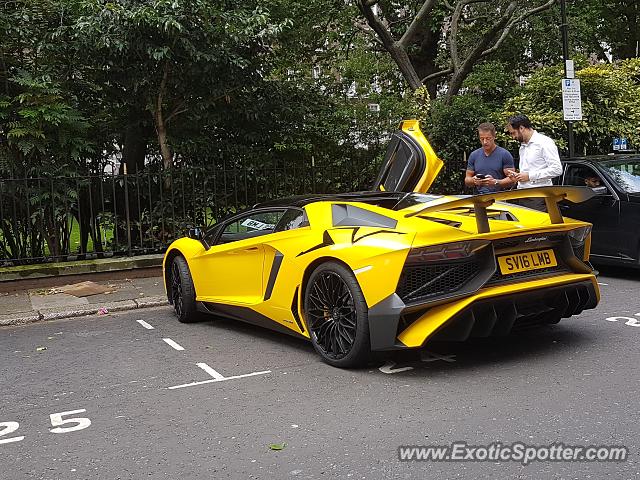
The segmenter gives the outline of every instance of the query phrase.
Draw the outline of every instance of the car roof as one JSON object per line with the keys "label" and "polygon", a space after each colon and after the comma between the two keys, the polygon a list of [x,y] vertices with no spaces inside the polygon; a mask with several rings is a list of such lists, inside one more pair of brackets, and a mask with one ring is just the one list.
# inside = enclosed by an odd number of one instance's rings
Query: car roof
{"label": "car roof", "polygon": [[348,201],[368,203],[374,203],[389,201],[398,201],[408,194],[403,192],[365,191],[361,192],[355,192],[340,194],[310,194],[294,196],[280,199],[276,199],[257,204],[252,208],[287,207],[296,207],[300,208],[311,203],[323,201]]}
{"label": "car roof", "polygon": [[591,162],[595,163],[608,162],[618,162],[622,163],[626,162],[630,160],[640,160],[640,152],[635,154],[619,154],[597,155],[591,155],[579,157],[562,158],[561,160],[564,162]]}

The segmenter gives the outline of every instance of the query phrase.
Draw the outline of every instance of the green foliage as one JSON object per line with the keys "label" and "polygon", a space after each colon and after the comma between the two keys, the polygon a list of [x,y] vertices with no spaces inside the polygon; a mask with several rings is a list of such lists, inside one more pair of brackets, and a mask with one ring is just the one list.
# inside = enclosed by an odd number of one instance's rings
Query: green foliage
{"label": "green foliage", "polygon": [[89,124],[80,106],[78,98],[68,87],[67,70],[61,67],[68,62],[66,45],[59,42],[53,33],[61,18],[56,15],[61,2],[53,0],[39,2],[8,2],[3,4],[0,19],[0,36],[3,40],[0,50],[0,140],[0,171],[29,175],[40,173],[59,172],[70,164],[82,164],[95,150],[95,145],[87,136]]}
{"label": "green foliage", "polygon": [[439,100],[432,103],[429,114],[425,120],[423,130],[440,158],[445,161],[445,165],[432,189],[433,193],[454,193],[462,191],[464,174],[466,167],[466,160],[470,152],[480,147],[478,140],[477,126],[481,123],[491,121],[499,127],[494,109],[478,95],[469,93],[454,97],[453,102],[449,105]]}
{"label": "green foliage", "polygon": [[[356,3],[341,0],[212,2],[207,0],[19,0],[0,3],[0,175],[37,176],[47,179],[5,189],[3,212],[16,212],[19,222],[5,221],[1,226],[4,250],[16,255],[68,252],[70,225],[81,226],[80,250],[103,237],[105,229],[114,232],[111,248],[122,248],[123,188],[113,189],[113,212],[99,216],[85,212],[95,185],[79,184],[78,176],[102,174],[106,164],[122,161],[152,175],[166,171],[157,128],[163,125],[175,170],[206,167],[235,177],[239,184],[226,184],[223,178],[211,178],[208,192],[193,200],[195,206],[206,203],[216,218],[255,200],[311,191],[343,191],[370,187],[389,136],[402,118],[419,118],[436,151],[447,162],[434,191],[461,192],[465,156],[478,147],[476,125],[488,119],[500,127],[507,113],[522,109],[561,144],[564,137],[558,66],[536,73],[523,90],[515,86],[516,75],[542,63],[558,62],[561,51],[557,9],[532,17],[518,27],[488,62],[478,63],[450,105],[430,100],[424,88],[409,94],[394,62],[363,32]],[[625,135],[638,144],[638,64],[631,61],[612,67],[583,65],[578,75],[582,83],[586,121],[575,124],[580,144],[592,151],[608,151],[610,137]],[[598,15],[612,13],[627,0],[599,4],[596,0],[570,3],[569,13],[573,45],[586,54],[597,51],[602,38],[619,50],[618,32],[603,31]],[[129,212],[144,241],[164,241],[185,226],[196,212],[170,213],[171,205],[144,207]],[[450,61],[438,32],[451,10],[439,2],[409,53],[411,57],[433,54],[434,69]],[[383,0],[380,5],[391,15],[393,33],[402,33],[422,2],[405,4]],[[461,53],[468,50],[489,23],[474,15],[459,32]],[[468,7],[489,19],[494,8],[485,2]],[[161,214],[171,228],[153,224]],[[49,178],[64,175],[69,179],[49,184]],[[421,40],[437,47],[422,52]]]}
{"label": "green foliage", "polygon": [[[584,121],[574,122],[576,152],[589,154],[606,153],[611,152],[612,137],[627,137],[634,146],[640,145],[640,69],[640,59],[634,59],[612,64],[599,64],[585,67],[576,71],[576,77],[580,80]],[[538,129],[555,139],[560,149],[566,149],[566,124],[563,119],[562,104],[561,81],[564,74],[560,66],[537,69],[523,89],[506,103],[503,112],[504,119],[517,112],[527,114]]]}
{"label": "green foliage", "polygon": [[37,78],[24,71],[18,71],[16,75],[7,79],[13,84],[17,95],[0,97],[0,117],[4,122],[4,133],[7,142],[0,148],[0,155],[7,160],[12,159],[12,163],[29,175],[40,173],[63,165],[69,161],[79,161],[83,156],[93,152],[93,145],[84,137],[88,127],[86,119],[75,107],[75,99],[64,95],[59,86],[47,76]]}
{"label": "green foliage", "polygon": [[473,94],[481,98],[483,102],[494,107],[500,106],[504,101],[513,91],[515,87],[514,76],[507,63],[500,61],[489,61],[478,64],[470,75],[465,79],[463,91]]}
{"label": "green foliage", "polygon": [[640,3],[636,0],[609,0],[605,2],[598,0],[580,0],[569,4],[567,12],[571,30],[577,38],[575,44],[579,51],[584,44],[591,46],[591,50],[584,53],[598,53],[601,59],[605,60],[604,45],[609,49],[614,60],[619,60],[633,58],[638,56],[638,41],[640,41]]}

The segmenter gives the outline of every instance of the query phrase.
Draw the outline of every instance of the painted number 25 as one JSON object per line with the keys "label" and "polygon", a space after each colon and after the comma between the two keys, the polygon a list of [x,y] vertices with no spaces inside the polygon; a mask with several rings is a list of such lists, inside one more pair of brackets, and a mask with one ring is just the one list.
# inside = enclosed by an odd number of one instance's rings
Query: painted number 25
{"label": "painted number 25", "polygon": [[[50,414],[50,421],[53,428],[48,429],[53,433],[67,433],[84,429],[91,425],[90,419],[83,417],[62,418],[68,416],[86,412],[85,408],[77,410],[63,412]],[[10,421],[8,422],[0,422],[0,444],[12,443],[21,441],[26,437],[22,436],[17,436],[6,438],[1,438],[16,432],[19,428],[19,422]]]}

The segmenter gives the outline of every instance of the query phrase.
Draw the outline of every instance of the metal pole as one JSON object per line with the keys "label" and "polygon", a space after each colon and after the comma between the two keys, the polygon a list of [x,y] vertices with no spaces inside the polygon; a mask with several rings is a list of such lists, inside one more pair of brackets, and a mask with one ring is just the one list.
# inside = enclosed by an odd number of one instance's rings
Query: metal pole
{"label": "metal pole", "polygon": [[[568,26],[566,16],[566,11],[565,0],[560,0],[561,12],[561,25],[560,25],[562,37],[564,68],[564,78],[567,78],[567,60],[569,60],[568,30]],[[567,121],[568,146],[569,152],[569,157],[574,157],[575,155],[573,129],[573,121]]]}
{"label": "metal pole", "polygon": [[128,185],[128,178],[127,165],[128,164],[124,163],[124,173],[123,177],[124,181],[125,207],[126,220],[127,228],[127,240],[128,256],[132,256],[132,242],[130,214],[129,194]]}

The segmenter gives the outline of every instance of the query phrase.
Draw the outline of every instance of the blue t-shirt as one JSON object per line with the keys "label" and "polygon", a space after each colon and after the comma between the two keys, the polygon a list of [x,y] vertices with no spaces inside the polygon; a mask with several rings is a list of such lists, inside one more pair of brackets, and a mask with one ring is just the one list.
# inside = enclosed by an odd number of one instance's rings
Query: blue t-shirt
{"label": "blue t-shirt", "polygon": [[[505,149],[499,146],[497,146],[489,156],[486,156],[482,148],[478,148],[471,153],[468,159],[467,170],[473,171],[477,174],[491,175],[494,178],[499,180],[505,178],[503,168],[514,168],[514,161],[512,155]],[[478,193],[488,193],[497,191],[499,187],[493,186],[478,187]]]}

